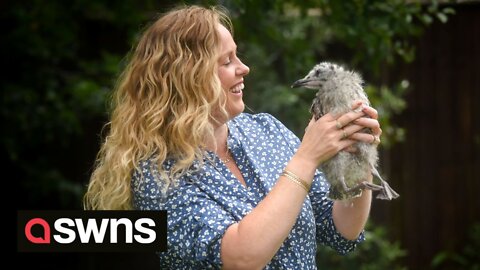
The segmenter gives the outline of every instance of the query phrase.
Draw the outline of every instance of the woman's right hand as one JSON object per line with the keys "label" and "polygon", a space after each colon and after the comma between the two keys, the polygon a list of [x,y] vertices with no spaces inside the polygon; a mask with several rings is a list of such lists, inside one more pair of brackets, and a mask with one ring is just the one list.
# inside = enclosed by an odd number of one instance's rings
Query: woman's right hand
{"label": "woman's right hand", "polygon": [[361,110],[355,110],[363,105],[361,102],[357,102],[352,106],[352,110],[342,115],[335,116],[330,113],[326,114],[317,120],[312,118],[307,127],[300,146],[295,156],[300,159],[305,163],[317,168],[323,162],[331,158],[340,151],[349,147],[357,141],[347,138],[352,134],[364,128],[364,127],[353,123],[353,121],[365,115]]}

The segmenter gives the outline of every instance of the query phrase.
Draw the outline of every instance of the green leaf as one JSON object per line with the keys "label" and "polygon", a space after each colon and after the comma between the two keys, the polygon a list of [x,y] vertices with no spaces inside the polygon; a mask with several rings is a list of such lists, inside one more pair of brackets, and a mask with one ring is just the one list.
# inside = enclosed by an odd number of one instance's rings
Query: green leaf
{"label": "green leaf", "polygon": [[426,24],[430,24],[434,21],[433,20],[431,16],[427,14],[423,14],[421,17],[423,22]]}
{"label": "green leaf", "polygon": [[437,12],[439,13],[436,13],[437,18],[443,23],[446,23],[448,21],[448,17],[443,13]]}

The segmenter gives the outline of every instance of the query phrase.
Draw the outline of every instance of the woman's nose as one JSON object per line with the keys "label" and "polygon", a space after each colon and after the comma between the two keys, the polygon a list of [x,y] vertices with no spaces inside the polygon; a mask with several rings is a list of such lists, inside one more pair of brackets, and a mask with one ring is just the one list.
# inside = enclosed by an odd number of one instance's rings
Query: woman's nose
{"label": "woman's nose", "polygon": [[240,64],[238,68],[237,69],[237,75],[240,76],[244,76],[248,74],[250,70],[249,67],[242,62],[240,60]]}

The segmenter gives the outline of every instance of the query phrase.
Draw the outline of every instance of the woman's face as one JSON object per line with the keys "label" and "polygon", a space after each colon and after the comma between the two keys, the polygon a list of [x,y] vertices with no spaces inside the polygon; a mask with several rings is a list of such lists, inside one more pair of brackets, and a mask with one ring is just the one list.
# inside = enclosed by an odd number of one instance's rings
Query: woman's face
{"label": "woman's face", "polygon": [[230,32],[221,24],[218,28],[221,41],[221,52],[219,60],[218,76],[221,82],[222,87],[226,92],[226,110],[230,119],[238,115],[243,111],[245,106],[242,98],[244,86],[244,82],[243,77],[249,73],[249,68],[239,60],[236,54],[237,47]]}

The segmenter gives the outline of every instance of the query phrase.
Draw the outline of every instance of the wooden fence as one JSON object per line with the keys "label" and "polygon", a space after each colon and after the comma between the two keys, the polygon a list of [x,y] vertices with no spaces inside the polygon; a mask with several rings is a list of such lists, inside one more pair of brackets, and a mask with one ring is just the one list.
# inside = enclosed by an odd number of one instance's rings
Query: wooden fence
{"label": "wooden fence", "polygon": [[[393,239],[399,240],[408,253],[405,262],[410,269],[428,269],[435,255],[444,250],[460,252],[465,244],[467,231],[472,224],[480,222],[480,26],[480,4],[455,6],[456,12],[445,25],[437,21],[418,39],[416,58],[415,62],[402,68],[399,72],[407,75],[413,87],[407,95],[408,109],[395,121],[407,129],[406,141],[382,152],[382,169],[388,175],[393,186],[402,196],[395,201],[389,202],[375,201],[372,212],[372,219],[388,225]],[[445,270],[451,266],[444,266]]]}

